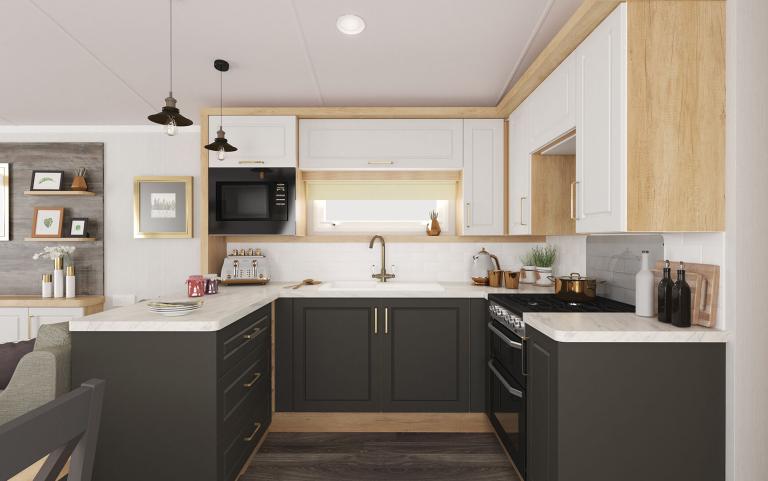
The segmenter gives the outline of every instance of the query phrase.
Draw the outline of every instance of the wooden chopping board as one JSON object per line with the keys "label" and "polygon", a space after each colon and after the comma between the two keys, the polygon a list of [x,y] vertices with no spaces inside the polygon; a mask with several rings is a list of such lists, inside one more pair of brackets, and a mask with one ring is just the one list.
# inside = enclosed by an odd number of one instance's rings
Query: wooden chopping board
{"label": "wooden chopping board", "polygon": [[[714,327],[716,322],[719,288],[719,266],[707,264],[684,263],[686,274],[686,282],[690,285],[692,295],[691,304],[692,311],[691,320],[692,325],[699,325],[705,327]],[[656,287],[662,278],[664,262],[659,260],[653,270]],[[673,282],[677,277],[677,267],[680,261],[670,261]]]}

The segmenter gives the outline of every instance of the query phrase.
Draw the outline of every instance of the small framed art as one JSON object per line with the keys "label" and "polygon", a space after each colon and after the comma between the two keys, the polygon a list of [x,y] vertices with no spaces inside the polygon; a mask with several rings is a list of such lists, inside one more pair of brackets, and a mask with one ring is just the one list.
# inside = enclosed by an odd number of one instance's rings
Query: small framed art
{"label": "small framed art", "polygon": [[69,237],[87,237],[87,228],[88,218],[73,218],[70,224]]}
{"label": "small framed art", "polygon": [[62,238],[62,228],[64,213],[64,208],[53,208],[35,207],[32,228],[32,238]]}
{"label": "small framed art", "polygon": [[191,176],[148,176],[134,178],[134,238],[192,238],[192,185],[193,181]]}
{"label": "small framed art", "polygon": [[63,171],[33,171],[30,189],[32,191],[58,191],[62,190]]}

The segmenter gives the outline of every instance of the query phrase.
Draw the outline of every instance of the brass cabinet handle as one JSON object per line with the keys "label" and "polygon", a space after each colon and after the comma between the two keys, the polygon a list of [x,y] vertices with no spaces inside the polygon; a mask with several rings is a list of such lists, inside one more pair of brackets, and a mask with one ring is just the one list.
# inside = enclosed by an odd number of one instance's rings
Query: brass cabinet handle
{"label": "brass cabinet handle", "polygon": [[370,165],[393,165],[394,163],[394,161],[384,161],[386,160],[378,161],[372,160],[367,162]]}
{"label": "brass cabinet handle", "polygon": [[253,378],[250,382],[246,383],[243,384],[243,387],[248,388],[250,388],[254,386],[260,378],[262,373],[258,372],[256,373],[255,373]]}
{"label": "brass cabinet handle", "polygon": [[524,200],[528,198],[524,196],[520,198],[521,202],[520,203],[520,225],[523,226],[527,225],[527,224],[523,222],[524,218],[524,210],[523,206],[524,204]]}
{"label": "brass cabinet handle", "polygon": [[385,314],[385,334],[387,334],[389,333],[388,324],[388,316],[389,308],[387,307],[386,306],[384,310]]}
{"label": "brass cabinet handle", "polygon": [[243,164],[263,164],[266,162],[262,160],[240,160],[238,163],[242,165]]}
{"label": "brass cabinet handle", "polygon": [[575,197],[576,193],[575,189],[576,185],[575,181],[570,183],[570,219],[572,220],[576,220],[575,203]]}
{"label": "brass cabinet handle", "polygon": [[375,335],[378,334],[378,307],[374,307],[374,333]]}
{"label": "brass cabinet handle", "polygon": [[250,435],[242,439],[246,442],[250,442],[255,438],[257,434],[260,430],[262,425],[258,422],[256,422],[255,424],[254,422],[255,429]]}
{"label": "brass cabinet handle", "polygon": [[246,334],[242,337],[246,340],[249,340],[254,338],[258,336],[263,330],[263,328],[255,328],[251,333],[247,334]]}
{"label": "brass cabinet handle", "polygon": [[471,209],[471,203],[467,202],[465,206],[465,217],[466,227],[469,228],[471,227],[470,217]]}

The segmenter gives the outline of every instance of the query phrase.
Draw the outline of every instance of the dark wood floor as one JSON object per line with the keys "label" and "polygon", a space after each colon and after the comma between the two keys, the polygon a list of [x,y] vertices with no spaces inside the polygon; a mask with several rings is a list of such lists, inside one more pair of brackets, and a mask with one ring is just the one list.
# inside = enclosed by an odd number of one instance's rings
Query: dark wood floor
{"label": "dark wood floor", "polygon": [[240,479],[244,481],[480,481],[521,481],[493,434],[447,433],[269,433],[259,452],[254,456],[251,466]]}

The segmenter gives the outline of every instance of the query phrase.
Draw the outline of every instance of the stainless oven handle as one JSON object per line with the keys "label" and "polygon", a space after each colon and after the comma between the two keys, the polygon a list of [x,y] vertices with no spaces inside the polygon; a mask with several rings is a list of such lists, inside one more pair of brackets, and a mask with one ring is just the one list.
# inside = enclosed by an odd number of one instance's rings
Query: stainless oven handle
{"label": "stainless oven handle", "polygon": [[523,398],[523,394],[522,391],[516,389],[511,386],[503,377],[499,372],[493,365],[493,361],[489,359],[488,366],[493,373],[499,381],[510,394],[515,396],[519,398]]}
{"label": "stainless oven handle", "polygon": [[496,335],[504,342],[513,348],[522,350],[523,347],[522,344],[511,340],[506,335],[496,328],[494,327],[492,322],[489,322],[487,325],[489,329]]}

